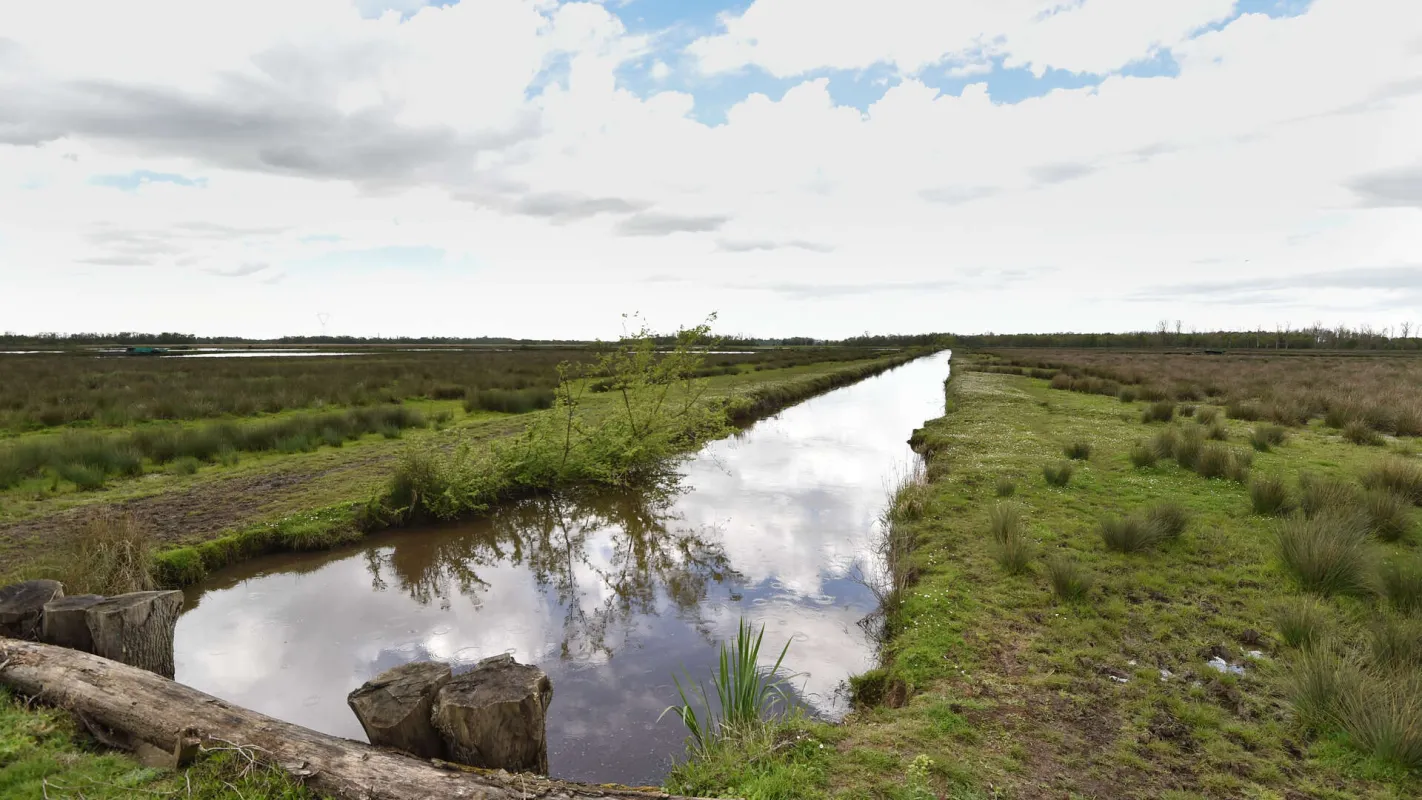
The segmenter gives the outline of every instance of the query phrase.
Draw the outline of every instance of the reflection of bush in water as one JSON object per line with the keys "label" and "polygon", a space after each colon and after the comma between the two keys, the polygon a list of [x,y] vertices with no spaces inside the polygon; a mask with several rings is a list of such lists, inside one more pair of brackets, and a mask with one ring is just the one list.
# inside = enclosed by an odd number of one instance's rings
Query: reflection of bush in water
{"label": "reflection of bush in water", "polygon": [[[732,568],[720,542],[709,537],[709,532],[676,527],[679,520],[670,503],[680,488],[673,485],[660,490],[533,498],[500,508],[491,515],[445,533],[406,533],[389,552],[373,548],[366,553],[367,567],[378,590],[392,582],[413,599],[425,605],[437,600],[441,608],[449,608],[456,595],[468,596],[477,607],[482,593],[495,589],[478,572],[504,562],[529,569],[540,586],[566,608],[562,647],[564,654],[577,649],[611,653],[607,641],[608,630],[637,616],[654,612],[659,588],[681,612],[695,608],[705,597],[711,584],[738,584],[742,577]],[[591,573],[610,591],[590,593],[608,598],[593,608],[583,607],[585,592],[578,579]],[[604,541],[611,541],[611,557],[605,566],[593,557]]]}

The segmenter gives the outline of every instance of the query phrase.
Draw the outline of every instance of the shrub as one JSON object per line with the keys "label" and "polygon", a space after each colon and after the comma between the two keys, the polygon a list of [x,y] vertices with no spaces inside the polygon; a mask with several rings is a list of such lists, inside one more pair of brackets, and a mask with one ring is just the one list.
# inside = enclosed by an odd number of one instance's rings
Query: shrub
{"label": "shrub", "polygon": [[1381,446],[1385,441],[1383,437],[1361,420],[1354,420],[1347,423],[1343,429],[1342,435],[1344,439],[1356,445],[1375,446]]}
{"label": "shrub", "polygon": [[1281,561],[1303,589],[1323,595],[1345,594],[1364,595],[1370,591],[1372,553],[1365,528],[1358,515],[1337,511],[1330,511],[1311,517],[1293,517],[1281,523],[1275,536]]}
{"label": "shrub", "polygon": [[1300,490],[1300,507],[1306,516],[1311,517],[1329,511],[1355,507],[1358,501],[1358,492],[1351,484],[1332,478],[1325,478],[1309,473],[1301,473],[1298,479]]}
{"label": "shrub", "polygon": [[1107,548],[1118,552],[1129,553],[1140,552],[1155,546],[1162,538],[1161,532],[1141,516],[1105,519],[1101,524],[1100,533]]}
{"label": "shrub", "polygon": [[1158,459],[1157,449],[1151,444],[1143,441],[1139,441],[1134,445],[1130,451],[1130,459],[1133,465],[1138,468],[1143,468],[1154,467]]}
{"label": "shrub", "polygon": [[1422,556],[1410,554],[1387,561],[1382,564],[1379,573],[1379,588],[1390,605],[1398,612],[1408,614],[1422,611]]}
{"label": "shrub", "polygon": [[1015,534],[997,543],[995,557],[999,564],[1007,573],[1015,575],[1024,573],[1028,571],[1033,553],[1033,547],[1030,541],[1024,536]]}
{"label": "shrub", "polygon": [[176,475],[190,475],[194,474],[199,470],[201,463],[197,458],[190,456],[185,456],[171,462],[168,468],[169,472]]}
{"label": "shrub", "polygon": [[1190,404],[1181,404],[1179,407],[1178,412],[1181,417],[1192,417],[1196,414],[1197,406]]}
{"label": "shrub", "polygon": [[1279,607],[1275,617],[1281,638],[1287,646],[1295,648],[1308,648],[1321,643],[1327,634],[1329,621],[1325,608],[1313,598],[1299,597],[1285,603]]}
{"label": "shrub", "polygon": [[1010,538],[1018,536],[1023,532],[1024,526],[1020,505],[1011,502],[1001,502],[994,505],[989,511],[989,528],[994,540],[1000,544]]}
{"label": "shrub", "polygon": [[1370,489],[1386,489],[1406,498],[1415,505],[1422,505],[1422,464],[1401,456],[1393,456],[1375,464],[1364,473],[1362,480],[1364,486]]}
{"label": "shrub", "polygon": [[64,480],[72,482],[80,491],[90,491],[100,489],[105,486],[106,478],[104,471],[100,468],[79,463],[66,463],[60,465],[56,470],[58,477]]}
{"label": "shrub", "polygon": [[1368,630],[1372,662],[1375,666],[1385,669],[1408,669],[1422,666],[1422,621],[1383,617],[1374,621]]}
{"label": "shrub", "polygon": [[1178,445],[1179,435],[1175,427],[1168,427],[1156,432],[1149,445],[1159,459],[1172,458]]}
{"label": "shrub", "polygon": [[1201,448],[1194,461],[1193,468],[1201,476],[1208,479],[1224,477],[1228,474],[1231,462],[1231,452],[1229,448],[1217,443],[1211,442]]}
{"label": "shrub", "polygon": [[1269,451],[1271,447],[1280,445],[1286,440],[1286,431],[1283,427],[1273,424],[1265,424],[1254,427],[1250,435],[1250,442],[1254,449],[1263,452]]}
{"label": "shrub", "polygon": [[1081,441],[1076,441],[1069,444],[1064,447],[1064,453],[1069,459],[1078,460],[1085,460],[1089,459],[1092,452],[1092,446],[1089,442]]}
{"label": "shrub", "polygon": [[1162,502],[1148,507],[1144,513],[1144,518],[1156,531],[1162,539],[1172,540],[1180,537],[1188,527],[1190,520],[1190,514],[1186,509],[1176,503]]}
{"label": "shrub", "polygon": [[1073,467],[1069,461],[1064,461],[1054,465],[1047,465],[1043,467],[1043,472],[1044,478],[1049,485],[1060,487],[1065,487],[1069,483],[1073,473]]}
{"label": "shrub", "polygon": [[1204,439],[1201,429],[1197,426],[1189,426],[1179,431],[1174,443],[1173,455],[1178,464],[1188,469],[1195,469],[1200,455],[1204,446]]}
{"label": "shrub", "polygon": [[1380,760],[1393,763],[1407,769],[1422,768],[1422,680],[1415,674],[1384,680],[1342,680],[1336,701],[1336,715],[1352,746]]}
{"label": "shrub", "polygon": [[1260,408],[1254,403],[1246,401],[1237,401],[1233,400],[1226,404],[1225,411],[1227,416],[1232,419],[1247,421],[1257,421],[1262,415]]}
{"label": "shrub", "polygon": [[102,513],[87,520],[74,538],[61,547],[61,563],[59,577],[69,595],[85,593],[112,595],[151,590],[154,586],[151,572],[153,561],[153,537],[133,516],[110,513]]}
{"label": "shrub", "polygon": [[1141,419],[1143,423],[1160,422],[1170,422],[1174,417],[1176,408],[1174,403],[1166,400],[1162,400],[1153,403],[1143,409]]}
{"label": "shrub", "polygon": [[1283,515],[1291,509],[1292,505],[1287,486],[1283,479],[1275,475],[1261,475],[1253,478],[1250,482],[1250,496],[1252,508],[1257,515]]}
{"label": "shrub", "polygon": [[1202,425],[1211,425],[1220,420],[1220,408],[1212,406],[1206,406],[1198,410],[1195,417],[1198,423]]}
{"label": "shrub", "polygon": [[997,497],[1002,498],[1011,497],[1016,492],[1016,485],[1014,481],[1006,477],[998,477],[996,484],[995,493]]}
{"label": "shrub", "polygon": [[1067,602],[1073,602],[1083,599],[1088,594],[1093,581],[1091,575],[1075,561],[1061,554],[1057,554],[1046,560],[1045,565],[1048,579],[1054,595],[1060,600]]}
{"label": "shrub", "polygon": [[1409,538],[1412,528],[1411,505],[1408,499],[1385,489],[1375,489],[1363,493],[1362,507],[1367,517],[1370,531],[1381,540],[1389,542],[1397,542]]}

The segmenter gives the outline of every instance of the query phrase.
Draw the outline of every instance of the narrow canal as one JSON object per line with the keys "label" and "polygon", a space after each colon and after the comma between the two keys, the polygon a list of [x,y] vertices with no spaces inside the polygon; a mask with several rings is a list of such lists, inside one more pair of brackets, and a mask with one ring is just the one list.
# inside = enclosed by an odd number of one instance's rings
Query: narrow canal
{"label": "narrow canal", "polygon": [[448,661],[457,672],[488,656],[506,652],[546,670],[554,687],[548,730],[551,775],[579,781],[657,785],[683,750],[685,732],[676,716],[657,717],[678,698],[672,674],[707,677],[721,642],[733,637],[741,617],[766,628],[763,658],[770,665],[788,639],[787,666],[797,698],[813,713],[832,718],[845,711],[844,680],[875,662],[875,644],[863,621],[877,606],[863,579],[876,573],[875,544],[889,489],[916,459],[905,443],[914,428],[942,413],[948,354],[942,353],[801,403],[704,449],[684,465],[681,490],[672,494],[543,499],[516,504],[475,522],[380,534],[342,551],[267,557],[223,571],[190,590],[176,633],[177,680],[240,705],[324,732],[364,740],[363,731],[344,700],[349,692],[383,670],[414,660]]}

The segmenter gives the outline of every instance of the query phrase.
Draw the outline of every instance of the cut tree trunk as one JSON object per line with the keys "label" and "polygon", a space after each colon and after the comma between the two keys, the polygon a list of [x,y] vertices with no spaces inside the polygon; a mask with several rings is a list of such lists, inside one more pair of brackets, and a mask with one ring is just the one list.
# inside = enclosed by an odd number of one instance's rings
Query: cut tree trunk
{"label": "cut tree trunk", "polygon": [[660,792],[603,785],[593,786],[494,771],[464,769],[441,762],[433,762],[320,733],[240,708],[152,673],[93,655],[50,645],[0,638],[0,684],[78,714],[102,727],[171,754],[184,750],[182,739],[192,736],[206,749],[238,749],[264,764],[281,769],[317,791],[347,800],[446,800],[645,800],[652,798],[683,800]]}
{"label": "cut tree trunk", "polygon": [[88,622],[88,609],[105,599],[102,595],[87,594],[62,597],[45,604],[39,640],[46,643],[86,652],[93,652],[93,641]]}
{"label": "cut tree trunk", "polygon": [[174,638],[175,625],[183,603],[181,591],[151,591],[125,594],[107,598],[89,607],[86,613],[94,654],[150,671],[169,678],[174,676]]}
{"label": "cut tree trunk", "polygon": [[472,671],[456,677],[440,690],[435,701],[433,721],[448,747],[452,760],[472,766],[547,774],[546,711],[552,697],[551,683],[545,673],[537,667],[518,664],[509,654],[481,660]]}
{"label": "cut tree trunk", "polygon": [[64,596],[62,583],[51,580],[31,580],[0,588],[0,636],[34,640],[39,637],[44,606],[50,601]]}
{"label": "cut tree trunk", "polygon": [[348,703],[363,727],[371,744],[402,750],[423,758],[447,758],[447,748],[432,723],[431,718],[435,695],[453,676],[447,663],[418,662],[403,665],[386,671],[349,694]]}

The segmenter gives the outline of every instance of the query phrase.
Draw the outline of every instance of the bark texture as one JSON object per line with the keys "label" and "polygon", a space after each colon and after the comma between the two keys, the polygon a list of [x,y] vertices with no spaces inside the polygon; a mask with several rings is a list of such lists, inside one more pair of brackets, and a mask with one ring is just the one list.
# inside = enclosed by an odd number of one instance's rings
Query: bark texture
{"label": "bark texture", "polygon": [[88,594],[62,597],[51,601],[44,606],[43,617],[39,639],[46,643],[87,652],[93,652],[93,642],[88,623],[88,610],[105,598],[100,595]]}
{"label": "bark texture", "polygon": [[448,664],[423,662],[406,664],[387,671],[348,694],[348,704],[362,725],[372,745],[394,748],[425,758],[447,758],[447,748],[433,725],[431,717],[436,693],[453,678]]}
{"label": "bark texture", "polygon": [[0,636],[32,640],[39,638],[44,605],[50,601],[64,596],[62,583],[51,580],[31,580],[0,588]]}
{"label": "bark texture", "polygon": [[518,664],[511,656],[505,654],[480,661],[474,669],[453,679],[439,691],[435,704],[433,721],[448,747],[452,760],[472,766],[547,774],[548,769],[546,738],[546,711],[552,698],[551,682],[543,671],[534,666]]}
{"label": "bark texture", "polygon": [[319,792],[350,800],[589,800],[596,797],[605,800],[682,800],[660,792],[605,785],[586,785],[494,771],[461,768],[441,762],[422,761],[411,756],[315,732],[244,709],[152,673],[93,655],[50,645],[0,638],[0,682],[19,692],[78,713],[95,724],[168,753],[182,752],[185,738],[194,737],[205,747],[239,747],[261,762],[284,770]]}
{"label": "bark texture", "polygon": [[85,613],[92,640],[92,652],[97,655],[147,670],[169,678],[174,677],[174,630],[183,602],[181,591],[151,591],[125,594],[107,598],[90,606]]}

